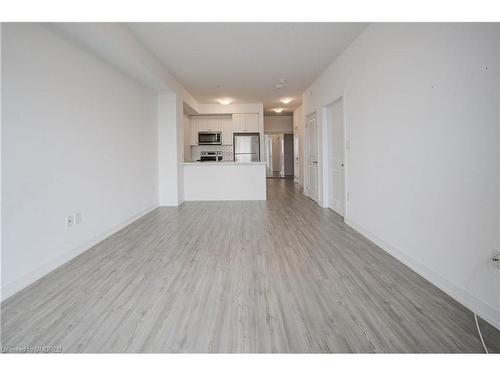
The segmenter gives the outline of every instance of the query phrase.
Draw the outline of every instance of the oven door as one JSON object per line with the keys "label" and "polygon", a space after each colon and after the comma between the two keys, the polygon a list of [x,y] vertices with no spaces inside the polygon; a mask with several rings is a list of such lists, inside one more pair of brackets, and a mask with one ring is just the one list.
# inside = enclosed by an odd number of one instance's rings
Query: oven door
{"label": "oven door", "polygon": [[218,161],[217,158],[217,156],[213,155],[209,155],[211,156],[200,156],[200,162],[210,162],[214,161],[212,162]]}
{"label": "oven door", "polygon": [[221,145],[222,141],[221,132],[199,132],[198,135],[198,144],[201,145]]}

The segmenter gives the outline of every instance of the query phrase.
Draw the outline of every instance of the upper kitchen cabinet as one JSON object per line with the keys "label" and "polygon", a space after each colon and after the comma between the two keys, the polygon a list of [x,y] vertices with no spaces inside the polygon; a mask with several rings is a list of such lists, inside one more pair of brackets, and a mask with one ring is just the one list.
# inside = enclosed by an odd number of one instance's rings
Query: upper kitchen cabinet
{"label": "upper kitchen cabinet", "polygon": [[232,115],[233,131],[236,133],[241,132],[245,132],[245,114],[234,114]]}
{"label": "upper kitchen cabinet", "polygon": [[260,132],[259,115],[257,114],[233,114],[233,131],[236,133],[246,132],[250,132],[255,133]]}
{"label": "upper kitchen cabinet", "polygon": [[245,131],[248,132],[256,133],[260,132],[259,115],[257,114],[245,114]]}
{"label": "upper kitchen cabinet", "polygon": [[198,131],[203,132],[222,131],[222,124],[221,117],[223,116],[195,116],[198,120]]}
{"label": "upper kitchen cabinet", "polygon": [[209,131],[209,119],[206,117],[199,116],[197,117],[198,123],[198,131],[200,132],[204,132]]}
{"label": "upper kitchen cabinet", "polygon": [[221,121],[222,121],[221,127],[222,129],[222,143],[225,145],[232,145],[233,143],[233,124],[231,116],[224,116]]}
{"label": "upper kitchen cabinet", "polygon": [[193,145],[197,145],[198,143],[199,120],[199,117],[194,116],[190,116],[190,144]]}

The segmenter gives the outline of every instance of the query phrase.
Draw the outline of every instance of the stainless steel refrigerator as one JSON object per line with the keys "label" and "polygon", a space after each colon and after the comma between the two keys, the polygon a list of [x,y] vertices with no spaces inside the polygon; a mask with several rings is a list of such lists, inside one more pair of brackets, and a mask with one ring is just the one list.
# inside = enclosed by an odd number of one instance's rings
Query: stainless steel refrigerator
{"label": "stainless steel refrigerator", "polygon": [[234,162],[260,162],[260,137],[259,133],[234,133]]}

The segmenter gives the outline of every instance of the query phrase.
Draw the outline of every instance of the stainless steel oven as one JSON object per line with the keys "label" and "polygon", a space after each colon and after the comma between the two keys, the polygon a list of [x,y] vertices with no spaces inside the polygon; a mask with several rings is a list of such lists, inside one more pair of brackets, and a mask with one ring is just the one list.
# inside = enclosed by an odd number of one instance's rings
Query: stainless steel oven
{"label": "stainless steel oven", "polygon": [[222,151],[200,151],[200,162],[211,162],[209,161],[218,162],[222,162],[223,158],[223,154]]}
{"label": "stainless steel oven", "polygon": [[221,145],[222,143],[222,132],[213,132],[209,131],[211,132],[198,132],[198,144],[201,145]]}

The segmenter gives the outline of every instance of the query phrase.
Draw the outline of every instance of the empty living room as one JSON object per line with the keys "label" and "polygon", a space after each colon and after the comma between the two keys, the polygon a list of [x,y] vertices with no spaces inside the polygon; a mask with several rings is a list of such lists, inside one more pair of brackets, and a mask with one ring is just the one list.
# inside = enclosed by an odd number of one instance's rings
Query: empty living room
{"label": "empty living room", "polygon": [[49,0],[47,8],[36,2],[13,2],[0,11],[1,65],[1,365],[4,373],[120,371],[158,373],[167,366],[175,373],[331,372],[454,371],[458,372],[499,371],[500,342],[500,15],[481,1],[453,8],[450,2],[423,1],[411,11],[383,0],[377,10],[362,1],[342,7],[313,0],[306,8],[280,2],[241,2],[241,10],[229,1],[188,2],[169,9],[157,2],[84,2],[67,3]]}

